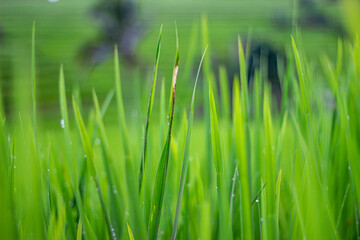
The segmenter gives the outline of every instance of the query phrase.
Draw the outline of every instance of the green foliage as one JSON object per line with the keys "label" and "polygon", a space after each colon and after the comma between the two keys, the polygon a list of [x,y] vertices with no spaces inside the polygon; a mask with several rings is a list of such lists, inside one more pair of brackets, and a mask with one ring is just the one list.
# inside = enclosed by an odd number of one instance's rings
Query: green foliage
{"label": "green foliage", "polygon": [[[203,16],[201,27],[204,51],[196,75],[192,71],[192,62],[201,53],[195,52],[196,42],[191,44],[184,70],[179,69],[179,45],[177,36],[172,82],[162,81],[159,97],[155,94],[161,43],[161,28],[155,56],[154,70],[149,88],[139,87],[136,101],[143,101],[141,95],[145,92],[147,108],[139,104],[135,108],[124,99],[120,72],[121,62],[116,47],[114,51],[115,83],[106,97],[93,91],[91,103],[80,96],[80,87],[75,86],[72,102],[73,112],[68,112],[68,98],[63,65],[59,69],[59,105],[60,127],[48,129],[42,125],[41,114],[36,121],[35,28],[33,32],[31,61],[32,99],[33,110],[32,117],[20,112],[18,119],[8,119],[0,100],[0,238],[5,239],[181,239],[359,239],[360,173],[360,128],[360,82],[360,40],[358,35],[352,43],[339,40],[336,60],[324,54],[320,57],[321,70],[315,74],[298,42],[293,39],[289,44],[292,49],[284,78],[281,111],[274,103],[270,87],[260,71],[255,73],[253,84],[248,89],[246,75],[246,60],[240,37],[238,39],[239,73],[230,84],[225,67],[219,67],[219,82],[215,77],[207,44],[209,40],[207,21]],[[194,80],[188,117],[179,106],[188,106],[187,98],[177,97],[182,104],[175,104],[176,81],[184,78],[185,86]],[[115,127],[108,117],[107,109],[117,109],[118,123]],[[165,108],[166,86],[170,89],[167,122]],[[198,41],[197,26],[195,23],[192,41]],[[133,111],[139,113],[141,121],[134,121]],[[195,98],[195,93],[203,94],[202,98]],[[144,119],[146,125],[138,126]]]}

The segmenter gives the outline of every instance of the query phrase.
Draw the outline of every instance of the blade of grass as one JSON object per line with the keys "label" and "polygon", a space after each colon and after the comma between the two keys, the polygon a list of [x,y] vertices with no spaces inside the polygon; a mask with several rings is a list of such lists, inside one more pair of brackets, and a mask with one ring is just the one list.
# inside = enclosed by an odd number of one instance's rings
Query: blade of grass
{"label": "blade of grass", "polygon": [[35,140],[35,142],[37,141],[36,118],[36,86],[35,67],[35,22],[34,20],[32,30],[31,57],[31,72],[32,90],[32,101],[33,119],[33,128]]}
{"label": "blade of grass", "polygon": [[176,82],[178,73],[179,63],[179,49],[178,44],[177,29],[176,31],[176,45],[175,64],[174,68],[171,88],[171,92],[169,104],[169,127],[167,137],[162,153],[158,167],[156,175],[152,201],[150,212],[149,226],[148,235],[148,239],[152,240],[157,238],[158,230],[160,223],[161,213],[162,207],[165,188],[167,171],[169,159],[169,155],[171,136],[172,127],[174,110],[175,100],[176,86]]}
{"label": "blade of grass", "polygon": [[228,226],[228,214],[229,210],[228,201],[225,200],[225,197],[228,196],[224,183],[223,175],[224,176],[222,152],[220,138],[219,133],[220,135],[218,124],[215,102],[211,84],[209,86],[209,92],[210,114],[211,138],[214,163],[215,161],[216,174],[218,201],[219,217],[220,217],[219,221],[220,229],[219,237],[226,239],[231,239],[231,237]]}
{"label": "blade of grass", "polygon": [[246,64],[243,47],[241,41],[240,34],[238,37],[238,47],[239,63],[240,71],[241,91],[241,102],[243,110],[244,119],[245,123],[247,122],[248,118],[248,107],[249,103],[248,90],[247,78],[246,69]]}
{"label": "blade of grass", "polygon": [[[204,138],[206,142],[205,149],[205,155],[206,153],[205,159],[210,159],[205,163],[207,164],[206,169],[206,186],[209,187],[211,186],[214,178],[213,177],[212,164],[210,160],[212,158],[211,153],[212,155],[211,146],[211,139],[209,135],[210,133],[209,128],[210,130],[210,122],[209,103],[208,92],[209,84],[215,86],[215,82],[213,74],[211,70],[211,49],[209,48],[206,55],[204,59],[203,67],[204,77],[205,79],[203,87],[203,106],[204,112],[203,117],[204,115],[205,129],[205,134]],[[209,41],[208,27],[208,23],[206,15],[202,15],[201,20],[202,42],[202,46],[204,50],[207,45],[211,46],[211,43]]]}
{"label": "blade of grass", "polygon": [[[93,88],[93,100],[95,107],[95,111],[97,123],[100,131],[103,149],[105,155],[103,161],[104,159],[104,164],[107,178],[109,186],[109,190],[110,194],[109,195],[112,211],[110,212],[111,220],[114,225],[115,229],[112,229],[112,234],[117,232],[120,237],[121,233],[120,234],[121,227],[121,217],[122,213],[121,208],[121,204],[115,196],[118,192],[117,187],[118,180],[113,172],[114,167],[113,160],[110,150],[110,147],[107,135],[105,130],[105,126],[102,119],[102,112],[101,112],[97,96],[95,91]],[[119,192],[121,193],[125,192],[120,187]]]}
{"label": "blade of grass", "polygon": [[230,121],[231,117],[230,116],[230,109],[231,111],[230,104],[229,90],[227,72],[224,66],[220,66],[222,67],[219,67],[219,76],[220,86],[221,96],[222,110],[222,114],[223,118],[227,121]]}
{"label": "blade of grass", "polygon": [[115,85],[118,115],[121,134],[122,139],[125,150],[125,157],[128,161],[131,157],[130,144],[128,130],[126,126],[126,121],[124,107],[122,95],[121,81],[120,74],[120,70],[119,59],[118,50],[117,46],[115,46],[114,51],[114,59],[115,81]]}
{"label": "blade of grass", "polygon": [[131,229],[128,223],[127,226],[129,237],[130,240],[134,240],[134,237]]}
{"label": "blade of grass", "polygon": [[5,115],[3,103],[2,92],[2,86],[0,83],[0,124],[1,126],[3,119],[4,121]]}
{"label": "blade of grass", "polygon": [[154,98],[156,85],[157,75],[158,66],[159,62],[161,45],[161,37],[162,33],[163,25],[161,25],[160,30],[157,46],[155,58],[155,62],[153,78],[152,86],[150,91],[149,98],[148,106],[147,115],[145,126],[145,130],[143,146],[143,153],[141,157],[140,167],[139,174],[139,192],[141,192],[142,183],[144,175],[144,169],[146,169],[147,146],[148,131],[149,127],[151,114],[153,105]]}
{"label": "blade of grass", "polygon": [[276,185],[276,201],[275,199],[276,207],[276,212],[275,210],[276,216],[275,215],[276,220],[276,224],[277,238],[280,238],[279,225],[279,220],[280,202],[280,197],[281,181],[282,177],[281,173],[281,169],[280,169],[277,180]]}
{"label": "blade of grass", "polygon": [[145,239],[146,234],[145,231],[145,226],[144,219],[141,215],[141,210],[138,206],[139,202],[139,195],[138,191],[132,191],[138,188],[136,177],[137,176],[134,169],[130,141],[125,115],[124,106],[122,95],[120,72],[119,58],[117,46],[115,46],[114,51],[114,59],[115,81],[115,85],[117,104],[117,108],[118,116],[120,131],[121,142],[123,142],[118,146],[123,148],[124,152],[125,171],[127,192],[129,196],[129,208],[134,210],[134,214],[130,215],[136,225],[133,225],[135,236],[140,239]]}
{"label": "blade of grass", "polygon": [[78,224],[78,226],[76,238],[77,240],[81,240],[82,238],[82,222],[80,217]]}
{"label": "blade of grass", "polygon": [[183,160],[181,172],[179,188],[177,201],[176,208],[175,218],[174,221],[172,235],[172,240],[176,239],[177,229],[181,206],[182,199],[184,187],[186,179],[187,172],[189,160],[190,139],[193,122],[194,109],[195,101],[195,96],[197,84],[202,64],[207,48],[208,47],[206,47],[202,56],[198,69],[195,81],[191,102],[188,124],[188,126],[186,134],[186,138],[185,142]]}
{"label": "blade of grass", "polygon": [[240,100],[240,93],[238,85],[238,82],[234,82],[234,88],[233,115],[233,123],[234,125],[233,130],[235,146],[235,152],[239,170],[241,204],[240,209],[241,214],[240,218],[241,222],[241,228],[243,231],[243,239],[252,239],[252,227],[250,201],[251,196],[250,194],[249,171],[247,156],[246,131],[246,115],[243,102],[245,99]]}
{"label": "blade of grass", "polygon": [[109,214],[106,208],[106,206],[99,179],[98,180],[98,175],[97,175],[93,157],[93,151],[89,136],[88,135],[87,131],[78,107],[76,103],[74,96],[73,98],[73,105],[75,117],[80,134],[84,150],[86,154],[87,165],[88,165],[90,171],[90,175],[94,178],[101,205],[102,211],[105,218],[106,223],[108,232],[108,235],[110,239],[116,239],[116,236],[112,226]]}
{"label": "blade of grass", "polygon": [[301,97],[301,107],[303,111],[303,113],[306,117],[307,119],[309,111],[308,94],[308,87],[306,83],[303,69],[300,58],[299,53],[296,46],[295,41],[293,37],[291,37],[292,41],[293,51],[294,53],[297,70],[299,80]]}
{"label": "blade of grass", "polygon": [[[70,149],[70,129],[69,124],[67,104],[65,86],[65,80],[64,76],[63,65],[60,66],[59,81],[59,97],[61,117],[60,123],[62,128],[64,132],[65,146],[70,174],[71,185],[74,192],[75,197],[78,211],[81,219],[83,219],[84,225],[84,230],[86,235],[91,239],[96,239],[94,232],[91,226],[88,221],[84,211],[82,201],[79,190],[75,184],[74,175],[73,164]],[[70,228],[73,229],[73,226]],[[56,156],[55,154],[52,155]],[[58,175],[61,176],[61,174]],[[60,181],[62,183],[64,182]]]}
{"label": "blade of grass", "polygon": [[[233,213],[234,201],[236,188],[236,184],[238,173],[238,166],[236,165],[232,180],[231,191],[231,195],[229,206],[229,227],[231,228],[233,225]],[[231,233],[232,235],[232,232]]]}

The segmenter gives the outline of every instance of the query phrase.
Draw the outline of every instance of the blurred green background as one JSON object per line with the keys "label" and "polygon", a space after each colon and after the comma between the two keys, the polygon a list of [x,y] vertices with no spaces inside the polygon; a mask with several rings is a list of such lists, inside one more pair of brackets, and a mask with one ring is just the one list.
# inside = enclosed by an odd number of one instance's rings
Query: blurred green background
{"label": "blurred green background", "polygon": [[[143,29],[133,51],[134,61],[131,65],[126,57],[122,57],[121,72],[127,111],[131,111],[133,104],[147,102],[148,91],[151,78],[157,38],[160,25],[164,24],[163,40],[159,68],[159,79],[170,79],[175,51],[175,20],[178,28],[180,46],[179,99],[187,98],[190,93],[188,81],[193,81],[195,68],[203,50],[200,30],[201,16],[206,16],[208,20],[209,43],[216,73],[218,65],[225,65],[228,69],[238,65],[236,41],[238,33],[245,39],[251,34],[251,38],[285,50],[290,46],[290,36],[293,31],[292,25],[294,18],[301,29],[301,38],[302,46],[310,60],[317,59],[320,54],[325,52],[331,56],[335,56],[337,37],[347,37],[343,1],[325,0],[301,0],[291,1],[283,0],[267,1],[261,0],[215,1],[204,0],[196,1],[177,1],[143,0],[133,3],[136,9],[135,19]],[[42,120],[47,123],[54,121],[58,124],[59,115],[58,98],[58,71],[60,64],[64,64],[65,75],[70,95],[74,87],[78,87],[81,91],[84,106],[91,102],[91,89],[95,87],[101,100],[114,85],[113,64],[111,56],[95,65],[83,63],[80,56],[87,44],[104,37],[101,24],[91,13],[95,7],[108,1],[84,0],[60,0],[56,1],[36,0],[29,1],[21,0],[0,0],[0,81],[6,112],[9,118],[17,115],[18,110],[30,112],[31,106],[30,76],[31,32],[32,21],[36,20],[36,66],[38,110]],[[312,67],[317,68],[316,63]],[[183,101],[179,101],[180,107]],[[145,112],[146,106],[142,106]],[[184,105],[188,105],[187,100]]]}

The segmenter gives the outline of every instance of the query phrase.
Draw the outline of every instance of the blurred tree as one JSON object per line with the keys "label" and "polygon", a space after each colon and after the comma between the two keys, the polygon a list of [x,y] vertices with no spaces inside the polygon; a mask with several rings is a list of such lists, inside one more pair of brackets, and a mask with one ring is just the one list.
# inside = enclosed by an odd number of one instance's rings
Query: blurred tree
{"label": "blurred tree", "polygon": [[127,0],[103,0],[92,8],[92,15],[93,17],[99,25],[100,30],[97,37],[89,42],[81,49],[80,54],[81,59],[84,64],[92,66],[97,64],[106,59],[113,53],[114,44],[118,45],[119,52],[129,63],[134,64],[136,63],[136,59],[134,55],[134,50],[146,27],[144,22],[139,20],[138,7],[135,1]]}

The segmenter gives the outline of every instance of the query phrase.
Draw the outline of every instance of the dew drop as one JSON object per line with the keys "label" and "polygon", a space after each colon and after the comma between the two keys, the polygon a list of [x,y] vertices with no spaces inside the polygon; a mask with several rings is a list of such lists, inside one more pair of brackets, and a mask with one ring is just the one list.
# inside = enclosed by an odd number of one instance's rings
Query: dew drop
{"label": "dew drop", "polygon": [[235,196],[235,194],[232,194],[233,199]]}
{"label": "dew drop", "polygon": [[257,198],[256,200],[257,204],[259,201]]}
{"label": "dew drop", "polygon": [[98,145],[99,145],[101,141],[99,140],[101,139],[97,138],[95,140],[95,144]]}
{"label": "dew drop", "polygon": [[87,156],[88,155],[84,154],[84,158],[87,158]]}
{"label": "dew drop", "polygon": [[347,115],[347,119],[349,120],[349,115]]}
{"label": "dew drop", "polygon": [[235,181],[235,178],[233,176],[232,181]]}
{"label": "dew drop", "polygon": [[113,191],[114,194],[117,194],[118,191],[115,189]]}
{"label": "dew drop", "polygon": [[65,126],[65,122],[63,118],[62,120],[61,118],[60,123],[61,128],[63,128],[64,130]]}
{"label": "dew drop", "polygon": [[14,165],[14,169],[16,169],[16,165]]}

